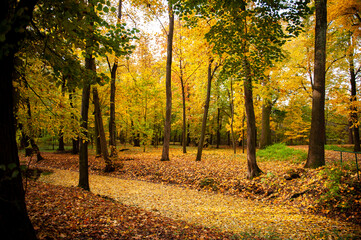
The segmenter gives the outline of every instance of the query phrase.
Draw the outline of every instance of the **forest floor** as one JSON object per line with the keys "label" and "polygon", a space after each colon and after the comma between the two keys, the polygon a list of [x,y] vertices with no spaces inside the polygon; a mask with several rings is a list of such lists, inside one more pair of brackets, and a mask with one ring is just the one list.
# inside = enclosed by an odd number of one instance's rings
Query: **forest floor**
{"label": "forest floor", "polygon": [[[78,157],[70,154],[58,153],[43,153],[45,160],[37,163],[29,158],[21,157],[22,163],[43,172],[40,177],[41,182],[28,181],[27,194],[27,202],[30,216],[41,238],[70,239],[96,238],[115,239],[143,238],[160,239],[245,239],[263,239],[350,238],[357,239],[361,234],[361,218],[360,214],[361,190],[356,176],[351,170],[346,179],[342,174],[335,196],[329,194],[334,187],[330,182],[339,160],[339,153],[326,150],[327,167],[314,170],[302,168],[303,164],[292,161],[260,161],[259,165],[264,174],[252,181],[245,179],[246,165],[245,154],[233,154],[231,149],[205,149],[202,161],[195,162],[196,150],[189,147],[188,154],[183,154],[180,148],[171,149],[171,162],[160,162],[161,149],[152,149],[128,148],[130,150],[119,152],[118,158],[114,160],[116,171],[109,173],[102,172],[105,166],[101,158],[89,157],[91,193],[76,188],[78,176]],[[352,156],[346,156],[343,160],[352,164]],[[61,187],[52,184],[67,186]]]}

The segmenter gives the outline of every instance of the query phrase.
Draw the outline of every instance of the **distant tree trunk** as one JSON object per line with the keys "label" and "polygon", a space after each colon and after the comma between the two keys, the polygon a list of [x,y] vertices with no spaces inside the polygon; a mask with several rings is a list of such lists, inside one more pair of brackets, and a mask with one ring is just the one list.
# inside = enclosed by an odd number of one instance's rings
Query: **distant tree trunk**
{"label": "distant tree trunk", "polygon": [[255,122],[256,122],[254,110],[253,99],[252,80],[250,71],[250,67],[247,59],[244,56],[244,68],[245,72],[244,85],[245,107],[247,119],[247,167],[248,165],[247,178],[252,179],[255,177],[259,176],[262,172],[258,166],[256,160],[256,127]]}
{"label": "distant tree trunk", "polygon": [[272,144],[271,136],[270,119],[271,112],[272,108],[272,103],[269,101],[268,100],[264,100],[264,102],[262,106],[262,125],[260,141],[260,149],[263,149],[268,146]]}
{"label": "distant tree trunk", "polygon": [[[34,153],[36,153],[37,159],[37,161],[40,161],[44,159],[41,155],[40,150],[33,137],[31,136],[25,135],[27,134],[23,132],[23,135],[26,140],[25,150],[25,154],[26,156],[30,156]],[[29,131],[31,132],[33,131],[32,126],[32,124],[31,107],[29,98],[26,98],[27,114]]]}
{"label": "distant tree trunk", "polygon": [[[96,124],[94,124],[95,143],[96,154],[96,158],[101,157],[101,146],[100,137],[99,128],[98,124]],[[94,110],[94,122],[96,123],[97,119],[95,118],[97,118]]]}
{"label": "distant tree trunk", "polygon": [[180,61],[180,76],[182,95],[182,113],[183,118],[182,133],[182,139],[183,153],[187,153],[186,146],[187,148],[187,140],[186,135],[187,131],[186,122],[186,101],[184,81],[183,76],[182,61]]}
{"label": "distant tree trunk", "polygon": [[210,59],[208,66],[208,79],[207,90],[207,94],[204,107],[204,112],[203,116],[201,133],[200,140],[198,145],[198,149],[197,154],[196,161],[200,161],[201,159],[203,147],[205,136],[206,126],[207,122],[207,118],[210,100],[211,90],[211,84],[214,74],[218,67],[218,65],[217,64],[213,70],[212,71],[212,67],[213,59]]}
{"label": "distant tree trunk", "polygon": [[162,154],[161,161],[169,161],[169,153],[171,129],[171,117],[172,103],[171,80],[172,55],[173,38],[174,30],[174,14],[172,6],[172,3],[169,1],[168,5],[169,9],[168,8],[169,14],[169,29],[167,43],[167,54],[166,77],[166,115],[164,129],[164,138]]}
{"label": "distant tree trunk", "polygon": [[218,149],[220,145],[221,139],[221,135],[220,131],[222,126],[221,116],[220,112],[221,110],[218,106],[217,111],[217,131],[216,148]]}
{"label": "distant tree trunk", "polygon": [[93,87],[93,99],[94,103],[95,115],[96,124],[98,127],[98,135],[99,133],[101,152],[103,157],[105,161],[106,166],[104,171],[107,172],[111,172],[115,170],[112,160],[109,157],[106,140],[104,128],[103,123],[100,106],[100,102],[98,92],[96,87]]}
{"label": "distant tree trunk", "polygon": [[353,125],[351,120],[350,122],[349,120],[348,129],[348,136],[349,136],[348,140],[348,144],[354,144],[353,130],[352,125]]}
{"label": "distant tree trunk", "polygon": [[230,123],[231,131],[232,145],[234,154],[236,154],[236,141],[234,131],[233,124],[234,126],[234,108],[233,91],[233,81],[231,78],[230,87],[230,101],[231,119],[231,125]]}
{"label": "distant tree trunk", "polygon": [[[109,138],[110,152],[110,156],[113,157],[117,155],[116,148],[116,135],[115,114],[115,100],[116,88],[115,83],[118,66],[118,58],[116,58],[113,64],[113,68],[110,68],[111,73],[111,79],[110,100],[110,109],[109,130]],[[119,0],[118,5],[118,9],[117,24],[120,24],[122,13],[122,0]],[[110,63],[109,66],[110,67]]]}
{"label": "distant tree trunk", "polygon": [[[60,126],[58,140],[58,151],[65,151],[64,134],[64,126],[61,124]],[[61,90],[63,98],[65,96],[66,84],[66,78],[63,74]]]}
{"label": "distant tree trunk", "polygon": [[316,6],[316,16],[315,39],[315,47],[314,80],[312,100],[312,115],[310,135],[308,156],[305,168],[316,168],[325,165],[324,147],[325,141],[325,113],[324,109],[325,101],[325,73],[326,51],[327,14],[327,0],[319,0],[315,2]]}
{"label": "distant tree trunk", "polygon": [[350,47],[352,48],[352,52],[349,53],[349,69],[350,75],[351,95],[351,99],[350,97],[351,105],[351,118],[352,128],[354,132],[353,136],[354,138],[354,149],[355,153],[360,151],[360,146],[359,125],[358,117],[357,112],[358,111],[357,106],[353,103],[357,102],[357,93],[356,80],[356,76],[354,64],[353,47],[352,39],[350,36]]}
{"label": "distant tree trunk", "polygon": [[18,239],[28,239],[30,240],[37,239],[34,229],[29,219],[25,203],[25,195],[24,193],[16,140],[15,126],[13,88],[13,74],[15,70],[14,61],[14,55],[18,52],[18,48],[25,37],[25,31],[19,31],[26,29],[32,17],[32,13],[37,1],[33,0],[8,1],[0,1],[0,20],[2,26],[6,26],[6,31],[2,28],[3,39],[0,43],[0,73],[0,149],[0,164],[4,169],[0,170],[0,227],[1,239],[5,240]]}

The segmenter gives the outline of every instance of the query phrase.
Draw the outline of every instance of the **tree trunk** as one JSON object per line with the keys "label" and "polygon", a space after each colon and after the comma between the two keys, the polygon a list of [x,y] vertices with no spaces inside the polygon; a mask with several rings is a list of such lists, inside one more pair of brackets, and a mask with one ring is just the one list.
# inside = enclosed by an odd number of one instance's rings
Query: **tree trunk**
{"label": "tree trunk", "polygon": [[[83,139],[80,140],[79,161],[79,182],[78,186],[86,190],[90,190],[89,186],[88,163],[88,114],[89,108],[90,88],[90,79],[86,79],[84,85],[82,95],[81,118],[81,131]],[[85,65],[86,69],[90,70],[95,72],[95,60],[90,53],[90,56],[87,56],[85,60]]]}
{"label": "tree trunk", "polygon": [[231,100],[230,104],[231,116],[231,131],[232,145],[234,154],[236,154],[236,141],[234,131],[233,124],[234,126],[234,108],[233,91],[233,81],[231,78],[230,87],[230,92],[229,96]]}
{"label": "tree trunk", "polygon": [[[65,151],[64,137],[64,133],[63,131],[64,127],[61,123],[60,127],[58,139],[58,151]],[[63,74],[62,83],[61,89],[62,95],[63,98],[65,96],[66,84],[66,78]]]}
{"label": "tree trunk", "polygon": [[103,123],[100,106],[100,102],[98,92],[96,87],[93,87],[93,99],[94,103],[95,115],[96,124],[98,127],[98,132],[100,140],[100,146],[102,155],[105,161],[106,166],[104,171],[107,172],[111,172],[115,170],[114,166],[110,158],[109,157],[106,140]]}
{"label": "tree trunk", "polygon": [[96,158],[102,157],[101,156],[101,143],[100,139],[99,126],[96,122],[97,122],[97,118],[94,110],[94,122],[95,122],[94,126],[95,142],[96,154]]}
{"label": "tree trunk", "polygon": [[318,0],[316,3],[316,16],[315,39],[315,57],[314,80],[312,100],[312,115],[310,136],[308,156],[305,168],[316,168],[325,165],[324,147],[325,139],[325,113],[324,109],[325,101],[325,73],[326,51],[327,14],[327,0]]}
{"label": "tree trunk", "polygon": [[[109,135],[110,155],[112,157],[117,156],[116,147],[116,134],[115,113],[115,100],[116,88],[115,83],[118,66],[118,60],[117,56],[111,69],[110,68],[111,74],[111,79],[110,100],[110,109],[109,130]],[[119,0],[118,7],[118,11],[117,24],[120,24],[122,13],[122,0]]]}
{"label": "tree trunk", "polygon": [[245,107],[247,119],[247,168],[248,166],[247,177],[248,179],[252,179],[255,177],[259,176],[262,172],[258,166],[256,160],[256,127],[255,122],[256,122],[254,110],[253,100],[252,79],[250,71],[250,67],[247,59],[244,56],[244,68],[245,72],[244,85],[244,89]]}
{"label": "tree trunk", "polygon": [[[25,152],[26,152],[25,156],[30,156],[34,153],[36,153],[37,157],[37,161],[40,161],[44,159],[41,155],[39,148],[36,143],[33,137],[32,136],[28,136],[24,133],[22,134],[24,134],[27,141],[26,142]],[[27,112],[28,116],[28,124],[29,132],[31,133],[33,132],[31,114],[31,107],[29,98],[26,98]],[[27,89],[27,84],[26,87]]]}
{"label": "tree trunk", "polygon": [[270,101],[264,100],[264,102],[262,106],[262,125],[260,141],[260,149],[263,149],[268,146],[272,144],[271,136],[270,119],[271,112],[272,108],[272,105]]}
{"label": "tree trunk", "polygon": [[348,129],[348,137],[349,135],[348,140],[348,144],[354,144],[353,130],[352,125],[353,125],[351,120],[350,122],[349,120]]}
{"label": "tree trunk", "polygon": [[216,143],[216,147],[218,150],[220,145],[221,139],[221,134],[220,132],[222,124],[221,119],[221,115],[220,113],[221,109],[219,108],[217,108],[217,132],[216,136],[217,136]]}
{"label": "tree trunk", "polygon": [[207,90],[207,94],[204,107],[204,112],[203,116],[201,133],[200,140],[198,145],[198,149],[197,154],[196,161],[200,161],[201,159],[203,147],[205,136],[206,126],[207,122],[207,118],[209,107],[211,91],[211,84],[214,74],[218,67],[218,64],[212,71],[212,67],[213,59],[210,59],[210,61],[208,65],[208,79]]}
{"label": "tree trunk", "polygon": [[164,138],[162,154],[161,161],[169,161],[169,153],[171,129],[171,118],[172,102],[171,79],[172,56],[173,37],[174,31],[174,15],[172,7],[172,2],[171,4],[169,0],[168,8],[169,6],[168,12],[169,10],[169,28],[167,44],[167,54],[166,77],[166,115],[164,129]]}
{"label": "tree trunk", "polygon": [[[32,225],[29,219],[25,203],[25,199],[20,168],[15,132],[14,101],[13,95],[14,89],[12,83],[13,74],[15,70],[14,65],[14,57],[18,49],[18,45],[22,42],[25,37],[25,31],[19,31],[25,29],[31,19],[34,7],[37,2],[36,0],[23,0],[19,1],[0,1],[0,22],[9,28],[7,32],[1,31],[4,35],[4,39],[0,44],[0,73],[0,148],[0,165],[2,168],[0,171],[0,226],[1,238],[5,240],[18,239],[37,239]],[[21,10],[23,13],[16,12]],[[16,21],[10,21],[15,18]],[[18,6],[16,9],[15,4]]]}
{"label": "tree trunk", "polygon": [[356,77],[356,72],[355,74],[354,60],[353,51],[352,40],[350,36],[350,47],[352,48],[352,52],[349,53],[349,67],[350,75],[351,95],[351,99],[350,97],[351,105],[351,120],[353,132],[354,142],[354,149],[355,153],[360,151],[360,146],[359,125],[358,117],[357,112],[358,111],[357,106],[353,103],[357,102],[357,96]]}
{"label": "tree trunk", "polygon": [[181,76],[180,76],[182,95],[182,111],[183,115],[182,136],[182,141],[183,153],[187,153],[186,146],[187,148],[187,139],[186,135],[187,131],[186,124],[186,104],[185,93],[185,89],[183,77],[182,61],[180,61],[180,66]]}
{"label": "tree trunk", "polygon": [[[79,152],[79,137],[74,137],[72,140],[72,154],[78,154]],[[72,91],[69,91],[69,96],[70,104],[71,108],[74,108],[73,101],[73,95],[75,91],[74,90],[70,90]],[[73,113],[71,113],[71,118],[74,119],[75,117]]]}

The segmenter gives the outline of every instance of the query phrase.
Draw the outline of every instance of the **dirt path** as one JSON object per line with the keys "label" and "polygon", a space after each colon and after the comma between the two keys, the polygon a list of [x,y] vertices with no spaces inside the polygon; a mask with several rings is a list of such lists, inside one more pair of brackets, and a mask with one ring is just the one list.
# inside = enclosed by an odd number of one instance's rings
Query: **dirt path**
{"label": "dirt path", "polygon": [[[271,206],[261,203],[226,195],[211,193],[178,187],[173,185],[166,185],[134,180],[125,180],[117,178],[95,175],[90,175],[90,182],[91,191],[96,194],[105,195],[123,203],[129,205],[136,206],[149,211],[157,212],[162,215],[175,219],[186,221],[190,223],[199,224],[209,227],[215,227],[236,233],[249,232],[260,233],[265,236],[269,236],[269,232],[275,232],[283,238],[302,239],[310,238],[311,235],[319,235],[322,231],[334,235],[346,235],[355,231],[361,233],[361,228],[358,226],[325,218],[318,216],[301,214],[299,210],[284,206]],[[71,186],[76,186],[78,182],[78,173],[71,171],[54,169],[54,173],[49,175],[41,175],[40,181],[56,185]]]}

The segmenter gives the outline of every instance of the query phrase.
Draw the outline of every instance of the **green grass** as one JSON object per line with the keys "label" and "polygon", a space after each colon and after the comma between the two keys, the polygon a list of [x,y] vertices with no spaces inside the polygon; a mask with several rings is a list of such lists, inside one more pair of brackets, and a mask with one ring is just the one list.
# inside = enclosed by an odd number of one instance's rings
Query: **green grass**
{"label": "green grass", "polygon": [[305,151],[293,149],[288,147],[283,143],[278,143],[273,145],[272,145],[265,148],[257,151],[257,157],[258,155],[260,161],[292,161],[296,163],[299,163],[305,161],[307,157],[307,153]]}
{"label": "green grass", "polygon": [[341,147],[336,145],[325,145],[325,150],[331,150],[346,151],[352,151],[352,148]]}

